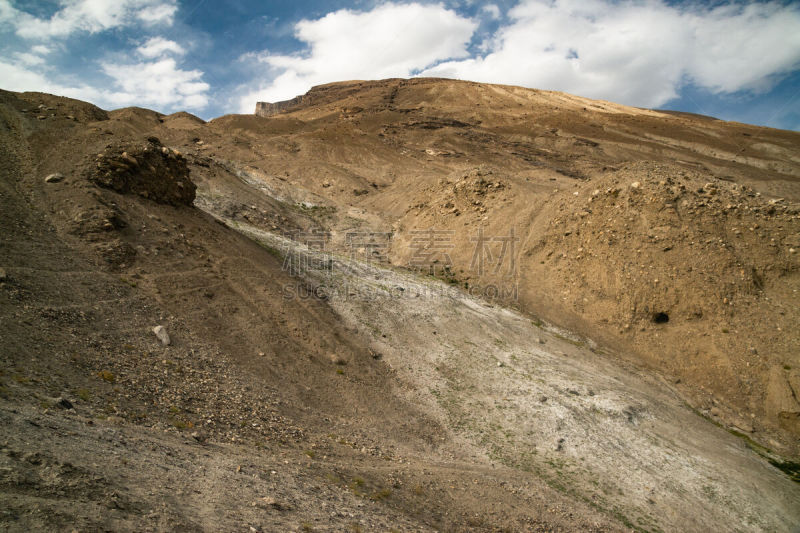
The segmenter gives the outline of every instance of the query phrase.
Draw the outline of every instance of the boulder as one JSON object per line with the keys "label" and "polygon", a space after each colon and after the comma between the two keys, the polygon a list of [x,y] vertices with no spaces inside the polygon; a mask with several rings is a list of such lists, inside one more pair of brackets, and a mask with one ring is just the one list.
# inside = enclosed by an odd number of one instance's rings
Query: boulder
{"label": "boulder", "polygon": [[166,330],[163,326],[159,325],[151,329],[161,343],[165,346],[169,345],[171,342],[170,338]]}

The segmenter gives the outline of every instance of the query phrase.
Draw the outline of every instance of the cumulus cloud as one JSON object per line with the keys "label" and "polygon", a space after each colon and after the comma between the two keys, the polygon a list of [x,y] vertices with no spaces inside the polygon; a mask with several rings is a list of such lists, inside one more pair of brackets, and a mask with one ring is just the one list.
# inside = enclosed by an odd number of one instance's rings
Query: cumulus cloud
{"label": "cumulus cloud", "polygon": [[182,107],[193,109],[203,108],[207,105],[210,86],[202,80],[203,73],[198,70],[186,70],[180,69],[173,58],[163,58],[156,61],[122,65],[111,63],[102,64],[102,71],[111,78],[118,90],[106,94],[105,98],[115,106],[140,105],[152,105],[158,108],[168,108]]}
{"label": "cumulus cloud", "polygon": [[182,109],[201,110],[208,105],[210,85],[202,80],[203,72],[196,70],[186,70],[179,67],[174,59],[164,57],[156,60],[125,64],[106,62],[101,64],[101,70],[111,80],[89,84],[60,75],[47,65],[38,56],[17,53],[13,60],[0,60],[0,79],[4,80],[3,89],[15,91],[38,91],[62,95],[92,102],[107,109],[136,105],[154,108],[165,111]]}
{"label": "cumulus cloud", "polygon": [[525,0],[509,11],[510,24],[500,28],[488,44],[485,55],[444,62],[426,70],[422,75],[441,76],[560,90],[590,97],[607,99],[634,105],[657,107],[676,97],[680,88],[689,81],[713,92],[761,91],[770,89],[778,76],[797,68],[800,63],[800,10],[798,6],[775,3],[732,4],[714,7],[669,5],[660,1],[557,0],[553,1]]}
{"label": "cumulus cloud", "polygon": [[14,8],[8,0],[0,0],[0,21],[12,25],[17,35],[26,39],[45,39],[66,37],[77,32],[96,33],[110,29],[137,24],[151,25],[156,24],[172,24],[174,15],[177,10],[177,0],[59,0],[60,9],[49,18],[39,18],[28,13]]}
{"label": "cumulus cloud", "polygon": [[51,93],[99,103],[103,98],[102,92],[85,84],[77,83],[56,83],[40,70],[35,70],[29,66],[19,61],[0,60],[0,79],[4,80],[3,89],[14,91],[34,91]]}
{"label": "cumulus cloud", "polygon": [[[243,112],[251,112],[256,100],[279,101],[305,92],[313,85],[338,80],[407,77],[442,60],[466,57],[468,44],[477,26],[475,22],[439,5],[403,4],[386,3],[366,12],[339,10],[316,20],[301,20],[295,27],[295,36],[306,44],[306,49],[299,55],[279,55],[266,52],[256,56],[258,62],[266,66],[273,76],[271,80],[241,96],[240,107]],[[265,68],[255,64],[254,69]]]}
{"label": "cumulus cloud", "polygon": [[168,54],[183,55],[186,51],[177,42],[160,37],[153,37],[137,48],[137,52],[144,57],[151,58],[161,57]]}
{"label": "cumulus cloud", "polygon": [[161,109],[181,108],[197,110],[207,107],[210,87],[202,78],[203,71],[182,69],[174,58],[185,54],[185,48],[176,42],[162,37],[152,37],[134,49],[141,59],[119,63],[119,59],[131,54],[114,54],[115,59],[94,60],[89,64],[100,65],[96,75],[90,75],[91,82],[78,81],[61,71],[58,64],[44,59],[55,49],[64,49],[64,44],[51,45],[52,41],[67,38],[76,33],[97,33],[122,27],[140,27],[158,23],[171,24],[177,8],[177,0],[60,0],[58,10],[49,18],[38,18],[16,9],[6,0],[0,0],[0,22],[24,39],[48,41],[8,55],[0,61],[0,79],[5,89],[21,91],[30,90],[48,92],[91,101],[103,107],[110,108],[133,105],[152,106]]}

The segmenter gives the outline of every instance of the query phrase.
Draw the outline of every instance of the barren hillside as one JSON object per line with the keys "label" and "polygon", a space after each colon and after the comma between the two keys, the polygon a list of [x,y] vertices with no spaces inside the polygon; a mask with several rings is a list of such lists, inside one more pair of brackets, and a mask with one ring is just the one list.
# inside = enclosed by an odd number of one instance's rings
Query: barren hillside
{"label": "barren hillside", "polygon": [[[788,531],[800,521],[797,459],[800,455],[800,278],[800,136],[795,133],[628,107],[558,93],[435,79],[340,83],[321,86],[271,117],[231,115],[207,123],[185,112],[167,116],[137,107],[107,112],[85,103],[44,94],[0,92],[0,417],[0,525],[4,530],[363,531]],[[164,345],[152,330],[162,325],[171,339]]]}
{"label": "barren hillside", "polygon": [[[388,255],[393,264],[418,266],[422,255],[434,262],[442,277],[485,296],[494,296],[532,316],[570,328],[615,348],[625,357],[671,376],[692,405],[745,432],[776,433],[786,453],[798,454],[800,369],[800,316],[797,303],[800,230],[800,134],[755,127],[686,114],[656,112],[545,91],[444,80],[417,79],[340,83],[315,88],[295,107],[268,118],[227,116],[208,123],[198,154],[225,153],[264,186],[291,191],[290,201],[320,205],[309,214],[321,227],[332,230],[332,243],[346,246],[346,232],[370,230],[393,233]],[[516,240],[514,272],[508,261],[501,267],[474,264],[478,232],[495,243],[494,258],[513,229]],[[433,229],[448,241],[421,255],[421,232]]]}

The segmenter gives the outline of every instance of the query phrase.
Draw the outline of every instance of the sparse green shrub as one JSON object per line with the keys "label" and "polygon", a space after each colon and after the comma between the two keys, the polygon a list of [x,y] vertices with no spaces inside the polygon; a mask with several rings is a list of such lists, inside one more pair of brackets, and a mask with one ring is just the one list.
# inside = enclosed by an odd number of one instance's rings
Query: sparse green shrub
{"label": "sparse green shrub", "polygon": [[388,499],[392,493],[391,489],[385,488],[374,492],[370,495],[370,499],[374,501],[382,501]]}
{"label": "sparse green shrub", "polygon": [[192,429],[194,426],[193,422],[186,420],[175,419],[172,423],[174,427],[180,430]]}
{"label": "sparse green shrub", "polygon": [[116,381],[116,377],[112,372],[105,370],[104,370],[97,373],[97,376],[109,383],[115,383]]}

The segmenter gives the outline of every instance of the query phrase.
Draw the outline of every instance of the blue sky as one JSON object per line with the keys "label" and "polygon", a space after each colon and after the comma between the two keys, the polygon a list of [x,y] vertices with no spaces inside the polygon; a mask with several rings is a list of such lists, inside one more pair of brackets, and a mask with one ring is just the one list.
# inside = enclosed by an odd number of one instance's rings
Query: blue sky
{"label": "blue sky", "polygon": [[329,1],[183,0],[0,0],[0,89],[37,90],[84,99],[108,109],[137,105],[167,113],[185,109],[206,119],[228,113],[251,112],[257,100],[275,101],[290,98],[317,84],[348,79],[376,79],[388,77],[439,76],[556,90],[638,106],[680,110],[773,127],[800,130],[800,4],[785,2],[673,2],[661,0],[536,0],[379,2],[372,0]]}

